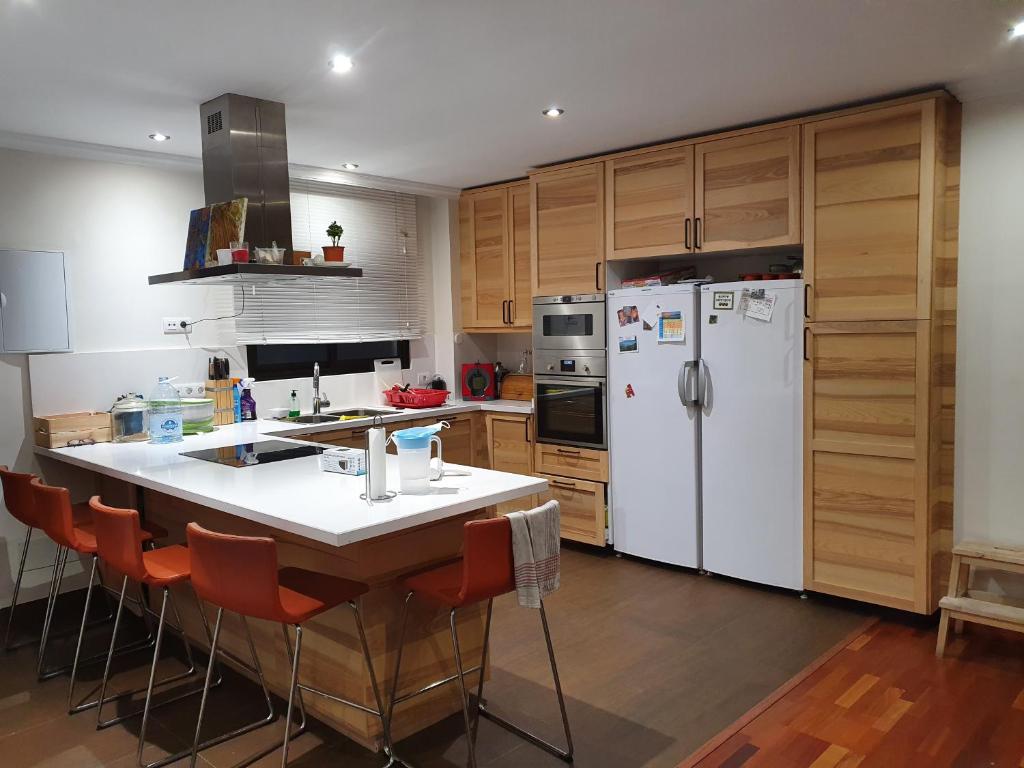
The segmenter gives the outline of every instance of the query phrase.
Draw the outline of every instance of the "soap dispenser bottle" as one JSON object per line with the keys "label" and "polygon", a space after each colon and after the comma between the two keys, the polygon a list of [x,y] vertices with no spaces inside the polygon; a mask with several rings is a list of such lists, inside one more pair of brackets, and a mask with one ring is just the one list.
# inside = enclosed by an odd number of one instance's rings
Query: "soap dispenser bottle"
{"label": "soap dispenser bottle", "polygon": [[292,390],[289,400],[289,417],[292,418],[298,417],[300,413],[297,390]]}

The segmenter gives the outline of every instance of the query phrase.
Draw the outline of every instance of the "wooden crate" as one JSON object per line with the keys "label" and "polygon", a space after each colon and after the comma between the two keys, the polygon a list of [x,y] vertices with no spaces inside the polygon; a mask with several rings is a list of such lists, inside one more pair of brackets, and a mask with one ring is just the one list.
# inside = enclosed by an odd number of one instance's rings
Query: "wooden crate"
{"label": "wooden crate", "polygon": [[66,447],[70,441],[91,440],[95,442],[110,442],[112,438],[111,417],[108,412],[78,412],[80,413],[60,414],[33,418],[33,427],[34,441],[37,446],[52,448]]}

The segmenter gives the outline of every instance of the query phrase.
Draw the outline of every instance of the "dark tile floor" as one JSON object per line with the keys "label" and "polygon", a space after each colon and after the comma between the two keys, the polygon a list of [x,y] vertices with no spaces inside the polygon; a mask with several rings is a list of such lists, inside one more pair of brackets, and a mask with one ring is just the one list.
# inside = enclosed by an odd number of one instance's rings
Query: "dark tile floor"
{"label": "dark tile floor", "polygon": [[[845,603],[817,598],[802,600],[794,595],[588,551],[568,549],[563,554],[562,588],[547,603],[576,749],[576,765],[585,768],[670,768],[863,622],[865,614]],[[36,683],[33,646],[0,657],[0,764],[6,768],[58,768],[127,767],[134,765],[139,718],[97,732],[94,711],[66,716],[67,678]],[[496,602],[491,679],[485,692],[492,708],[555,741],[562,736],[537,613],[517,608],[511,595]],[[292,765],[376,768],[383,760],[314,721],[309,732],[292,743]],[[460,717],[455,716],[397,745],[399,754],[419,768],[445,768],[466,765]],[[481,721],[477,758],[481,768],[541,768],[562,763],[487,721]],[[259,688],[239,675],[227,674],[223,685],[211,693],[208,722],[212,733],[261,717]],[[198,700],[193,697],[153,712],[145,759],[151,760],[184,748],[191,738]],[[202,766],[229,766],[279,739],[284,720],[202,753]],[[116,679],[118,689],[145,683],[148,652],[120,659]],[[41,605],[19,607],[19,632],[39,631]],[[81,607],[80,594],[64,597],[57,623],[70,627]],[[109,629],[100,625],[90,633],[91,651],[102,651]],[[73,649],[67,640],[52,645],[53,659],[66,658]],[[86,669],[81,697],[98,681],[100,669]],[[162,673],[178,672],[182,665],[173,658],[163,663]],[[279,752],[256,763],[262,766],[279,765]],[[0,627],[6,627],[6,611],[0,611]],[[167,651],[181,646],[169,638]]]}

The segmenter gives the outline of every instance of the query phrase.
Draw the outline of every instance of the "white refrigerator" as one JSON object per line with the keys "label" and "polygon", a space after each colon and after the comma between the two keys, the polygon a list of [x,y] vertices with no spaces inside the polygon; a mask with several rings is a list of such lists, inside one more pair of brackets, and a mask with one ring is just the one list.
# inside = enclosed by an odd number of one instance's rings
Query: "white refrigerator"
{"label": "white refrigerator", "polygon": [[802,588],[802,281],[774,280],[613,290],[608,292],[610,507],[614,548],[619,551],[665,563],[705,569],[713,573],[798,590]]}
{"label": "white refrigerator", "polygon": [[700,565],[699,474],[700,409],[696,406],[700,285],[683,284],[673,286],[611,290],[607,294],[608,336],[608,401],[610,470],[609,499],[613,545],[617,551],[665,563],[696,568]]}

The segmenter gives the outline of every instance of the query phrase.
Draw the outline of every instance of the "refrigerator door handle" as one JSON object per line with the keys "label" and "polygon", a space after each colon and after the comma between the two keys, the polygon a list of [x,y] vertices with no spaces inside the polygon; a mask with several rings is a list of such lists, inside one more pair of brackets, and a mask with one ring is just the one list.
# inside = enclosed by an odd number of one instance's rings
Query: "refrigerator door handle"
{"label": "refrigerator door handle", "polygon": [[695,393],[691,397],[691,381],[696,389],[696,370],[697,362],[691,360],[684,362],[679,371],[677,379],[677,383],[680,400],[685,407],[699,407],[700,403]]}

